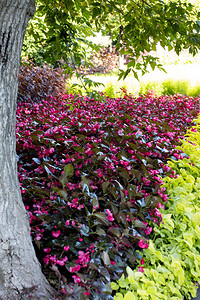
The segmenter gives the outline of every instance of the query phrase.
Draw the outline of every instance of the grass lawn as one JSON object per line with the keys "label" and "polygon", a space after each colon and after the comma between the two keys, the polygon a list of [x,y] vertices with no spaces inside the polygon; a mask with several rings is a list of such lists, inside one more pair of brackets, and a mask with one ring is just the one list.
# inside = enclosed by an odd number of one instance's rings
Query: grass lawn
{"label": "grass lawn", "polygon": [[[158,70],[151,71],[140,78],[140,82],[133,76],[129,76],[124,80],[118,80],[117,71],[110,74],[106,74],[88,75],[87,77],[94,81],[99,82],[104,84],[104,86],[100,86],[97,90],[107,92],[111,96],[115,96],[115,97],[119,96],[121,92],[120,88],[124,87],[131,93],[136,97],[139,93],[141,86],[149,82],[155,82],[160,83],[167,79],[171,79],[176,81],[178,80],[183,81],[181,80],[187,81],[191,87],[193,87],[200,84],[200,69],[198,63],[194,63],[190,64],[176,64],[164,65],[166,73]],[[80,83],[75,77],[71,83]]]}

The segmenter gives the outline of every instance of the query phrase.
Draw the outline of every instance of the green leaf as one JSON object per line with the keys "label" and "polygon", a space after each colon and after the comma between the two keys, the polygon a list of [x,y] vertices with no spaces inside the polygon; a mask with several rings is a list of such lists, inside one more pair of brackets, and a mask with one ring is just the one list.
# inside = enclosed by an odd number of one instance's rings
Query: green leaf
{"label": "green leaf", "polygon": [[59,180],[62,184],[64,187],[67,182],[68,182],[68,178],[72,177],[73,175],[73,167],[70,163],[68,166],[67,164],[64,168],[64,173],[60,176]]}
{"label": "green leaf", "polygon": [[119,229],[115,228],[110,228],[109,231],[111,233],[115,236],[117,236],[119,238],[121,235],[121,233]]}
{"label": "green leaf", "polygon": [[118,290],[119,289],[119,285],[117,283],[113,282],[111,282],[111,286],[112,290]]}
{"label": "green leaf", "polygon": [[65,166],[64,169],[64,173],[66,177],[72,177],[73,175],[73,166],[70,164],[69,164]]}
{"label": "green leaf", "polygon": [[126,300],[136,300],[136,298],[133,292],[129,291],[130,292],[126,293],[123,299]]}
{"label": "green leaf", "polygon": [[73,149],[76,151],[80,153],[84,153],[84,149],[82,147],[78,146],[74,146]]}
{"label": "green leaf", "polygon": [[94,209],[94,207],[97,208],[99,207],[99,203],[98,199],[96,195],[93,195],[92,199],[93,207]]}
{"label": "green leaf", "polygon": [[98,228],[97,230],[97,234],[100,236],[107,234],[106,233],[102,228]]}
{"label": "green leaf", "polygon": [[107,252],[103,251],[101,254],[101,257],[105,265],[108,266],[111,264],[110,259],[110,258]]}
{"label": "green leaf", "polygon": [[104,195],[105,194],[110,183],[109,181],[105,181],[107,182],[103,182],[102,187]]}
{"label": "green leaf", "polygon": [[100,266],[98,269],[99,273],[104,276],[107,281],[110,281],[110,275],[108,271],[105,267]]}
{"label": "green leaf", "polygon": [[[124,298],[122,294],[120,293],[116,293],[115,297],[114,295],[114,300],[123,300]],[[115,287],[116,287],[116,286],[115,285]]]}
{"label": "green leaf", "polygon": [[108,226],[109,225],[109,221],[108,220],[104,213],[96,213],[92,214],[92,216],[97,218],[102,224]]}
{"label": "green leaf", "polygon": [[80,229],[80,232],[85,236],[89,236],[90,235],[89,231],[89,227],[87,225],[83,224],[82,225]]}
{"label": "green leaf", "polygon": [[144,223],[137,219],[137,220],[134,221],[134,223],[135,227],[139,228],[143,228],[146,229],[146,225]]}

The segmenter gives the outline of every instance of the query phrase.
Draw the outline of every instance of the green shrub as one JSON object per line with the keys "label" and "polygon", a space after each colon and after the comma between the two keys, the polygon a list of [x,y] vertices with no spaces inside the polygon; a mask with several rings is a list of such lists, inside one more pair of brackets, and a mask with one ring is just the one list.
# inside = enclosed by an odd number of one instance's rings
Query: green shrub
{"label": "green shrub", "polygon": [[187,94],[191,96],[198,96],[200,92],[200,86],[195,87],[190,89],[190,85],[189,81],[183,80],[179,80],[167,79],[162,82],[158,81],[151,81],[144,83],[143,81],[140,85],[140,88],[139,93],[142,94],[146,94],[150,91],[154,91],[158,96],[165,95],[173,95],[177,93],[184,95]]}
{"label": "green shrub", "polygon": [[105,92],[106,96],[108,96],[110,98],[116,98],[117,96],[116,90],[116,86],[111,82],[109,82],[106,87],[103,91],[104,94]]}
{"label": "green shrub", "polygon": [[189,89],[189,82],[185,80],[176,80],[176,81],[171,79],[167,79],[162,82],[162,93],[166,95],[173,95],[177,93],[182,94],[182,95],[187,94],[187,93]]}
{"label": "green shrub", "polygon": [[117,85],[117,83],[109,82],[106,86],[106,87],[103,91],[103,92],[107,97],[111,98],[115,98],[120,97],[118,98],[123,98],[127,91],[127,87],[124,83],[122,86]]}
{"label": "green shrub", "polygon": [[146,94],[149,92],[147,91],[152,91],[157,92],[155,93],[159,96],[161,96],[163,92],[161,83],[157,81],[151,81],[146,83],[142,82],[141,81],[140,87],[139,94]]}
{"label": "green shrub", "polygon": [[188,94],[193,97],[198,97],[200,94],[200,84],[199,84],[195,86],[190,88]]}
{"label": "green shrub", "polygon": [[183,160],[171,160],[168,164],[176,175],[170,175],[165,178],[163,188],[166,188],[169,198],[166,209],[162,211],[163,221],[160,226],[155,225],[153,240],[150,241],[149,247],[143,254],[143,265],[138,269],[142,272],[134,271],[127,267],[125,276],[123,275],[119,281],[111,283],[112,289],[116,291],[115,300],[141,299],[164,300],[175,299],[189,299],[196,296],[197,287],[194,282],[200,283],[200,255],[199,251],[200,247],[200,205],[199,201],[200,197],[200,170],[199,166],[200,148],[200,115],[196,121],[197,125],[190,130],[186,134],[187,139],[182,141],[182,146],[177,148],[182,152]]}

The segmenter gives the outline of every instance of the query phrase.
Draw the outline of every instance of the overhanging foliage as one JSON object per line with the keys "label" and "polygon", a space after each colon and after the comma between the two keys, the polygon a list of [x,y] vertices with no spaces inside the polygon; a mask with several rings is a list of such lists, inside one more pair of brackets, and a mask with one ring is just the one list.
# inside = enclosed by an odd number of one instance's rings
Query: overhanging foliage
{"label": "overhanging foliage", "polygon": [[95,45],[88,41],[87,37],[95,34],[96,31],[102,31],[110,36],[121,54],[128,56],[129,62],[126,70],[120,72],[120,77],[125,77],[131,72],[138,78],[138,71],[141,70],[143,75],[150,65],[153,70],[156,67],[163,69],[157,57],[151,56],[150,51],[155,49],[158,42],[164,47],[175,50],[178,55],[182,49],[189,49],[189,52],[195,55],[199,49],[200,43],[200,11],[187,1],[170,1],[148,0],[144,1],[132,0],[109,0],[104,1],[86,0],[82,1],[64,0],[60,1],[54,0],[50,2],[45,0],[37,0],[37,12],[34,18],[29,25],[26,38],[24,45],[24,54],[27,54],[30,59],[35,59],[36,61],[47,62],[54,65],[59,63],[62,60],[69,73],[69,65],[74,67],[89,62],[88,51],[89,47],[93,50],[97,49]]}

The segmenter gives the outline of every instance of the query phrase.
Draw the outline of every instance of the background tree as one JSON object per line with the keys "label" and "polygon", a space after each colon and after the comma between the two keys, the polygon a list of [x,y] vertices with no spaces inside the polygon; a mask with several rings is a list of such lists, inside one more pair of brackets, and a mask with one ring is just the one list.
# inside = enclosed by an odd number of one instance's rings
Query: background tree
{"label": "background tree", "polygon": [[[37,19],[42,28],[29,27],[29,31],[32,35],[33,43],[40,42],[43,48],[42,57],[48,63],[55,64],[62,60],[67,62],[71,59],[78,65],[82,64],[83,54],[83,44],[90,44],[85,38],[93,33],[94,29],[99,31],[103,25],[106,31],[112,33],[113,38],[116,38],[116,46],[120,53],[128,55],[130,60],[126,72],[122,71],[120,76],[127,76],[131,70],[137,77],[137,70],[146,71],[148,65],[161,67],[155,58],[149,55],[149,51],[154,50],[159,40],[163,47],[174,48],[177,53],[188,47],[191,53],[196,54],[200,44],[199,36],[200,24],[198,20],[200,13],[194,9],[191,4],[180,1],[172,1],[164,3],[163,1],[131,1],[121,0],[97,1],[91,0],[85,1],[59,0],[42,0],[37,2],[38,8]],[[31,243],[30,232],[27,215],[22,202],[17,176],[15,133],[15,125],[17,82],[20,59],[21,49],[28,20],[34,13],[34,0],[0,0],[0,115],[0,223],[0,258],[1,262],[0,273],[0,298],[8,299],[21,293],[23,289],[34,288],[47,293],[51,290],[42,274]],[[116,18],[120,15],[121,23],[115,26],[109,21],[111,17]],[[122,44],[118,39],[119,26],[123,26],[123,33]]]}

